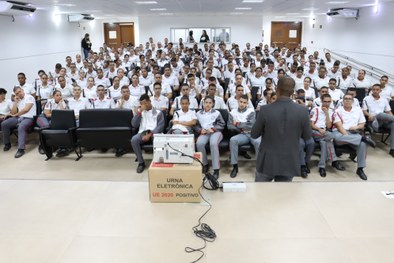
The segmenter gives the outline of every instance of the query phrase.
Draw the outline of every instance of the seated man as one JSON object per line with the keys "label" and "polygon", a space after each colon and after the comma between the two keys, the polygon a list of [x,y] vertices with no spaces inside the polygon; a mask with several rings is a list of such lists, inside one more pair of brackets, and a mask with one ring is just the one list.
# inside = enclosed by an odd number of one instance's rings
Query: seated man
{"label": "seated man", "polygon": [[181,95],[176,97],[173,102],[170,111],[170,115],[173,115],[175,111],[179,110],[181,108],[180,105],[180,101],[183,96],[185,96],[189,97],[189,101],[190,103],[189,108],[194,110],[197,109],[198,109],[198,103],[195,97],[191,96],[190,95],[190,89],[188,85],[189,84],[182,84],[181,89]]}
{"label": "seated man", "polygon": [[113,99],[105,96],[105,87],[102,85],[98,85],[96,90],[97,94],[97,97],[92,99],[92,108],[97,109],[111,109],[115,108],[115,104]]}
{"label": "seated man", "polygon": [[[245,95],[244,92],[244,87],[241,85],[236,86],[235,95],[230,97],[227,101],[227,106],[229,110],[230,111],[231,111],[238,108],[238,102],[239,98],[243,95]],[[254,109],[254,107],[251,101],[249,100],[248,104],[248,108]]]}
{"label": "seated man", "polygon": [[122,86],[121,91],[121,98],[118,99],[116,106],[116,108],[123,109],[128,109],[132,110],[134,115],[136,115],[137,109],[139,105],[139,104],[138,100],[133,96],[130,95],[130,91],[128,86]]}
{"label": "seated man", "polygon": [[362,180],[367,180],[367,175],[364,173],[363,168],[366,167],[366,157],[367,149],[366,142],[373,147],[375,147],[375,143],[369,138],[361,135],[359,132],[363,130],[365,125],[366,120],[360,107],[352,107],[353,97],[347,93],[343,98],[344,106],[339,108],[335,110],[334,117],[334,121],[335,128],[333,132],[335,143],[339,145],[347,144],[356,149],[357,151],[357,170],[356,172]]}
{"label": "seated man", "polygon": [[193,110],[189,109],[190,102],[188,96],[183,96],[180,101],[181,109],[175,112],[173,116],[173,120],[171,121],[173,125],[169,132],[171,134],[192,134],[193,132],[193,128],[197,123],[197,119],[196,115],[195,110]]}
{"label": "seated man", "polygon": [[373,130],[378,131],[380,126],[381,127],[387,128],[391,130],[390,137],[391,142],[390,145],[390,149],[389,154],[394,158],[394,117],[392,113],[391,108],[386,98],[380,96],[381,90],[381,84],[376,84],[372,86],[372,94],[364,98],[362,107],[364,115],[368,118],[368,121],[372,123]]}
{"label": "seated man", "polygon": [[25,147],[26,137],[28,131],[34,124],[34,118],[36,114],[36,105],[34,97],[32,95],[26,94],[24,90],[20,87],[16,86],[13,90],[15,96],[13,104],[10,113],[11,118],[4,120],[1,124],[3,136],[4,151],[8,151],[11,147],[10,138],[11,130],[17,127],[18,131],[18,149],[15,155],[15,158],[18,158],[24,155],[25,151]]}
{"label": "seated man", "polygon": [[167,111],[168,111],[169,105],[169,99],[161,94],[162,90],[162,88],[161,83],[157,82],[153,84],[154,92],[153,96],[151,96],[152,105],[156,110]]}
{"label": "seated man", "polygon": [[331,119],[333,112],[329,107],[331,103],[331,97],[328,93],[322,96],[322,106],[315,107],[311,112],[311,118],[312,136],[315,142],[319,142],[321,151],[319,164],[318,165],[319,169],[319,173],[321,177],[326,177],[326,172],[325,168],[326,166],[326,162],[328,158],[332,161],[332,166],[338,170],[346,170],[343,166],[337,159],[333,143],[333,137],[332,133],[326,130],[332,128],[332,123]]}
{"label": "seated man", "polygon": [[255,149],[256,156],[258,154],[261,138],[254,139],[250,137],[250,133],[253,126],[255,122],[255,112],[253,108],[248,108],[249,99],[247,95],[242,95],[238,101],[239,105],[238,109],[234,109],[230,112],[228,121],[227,126],[230,131],[237,134],[231,137],[230,142],[231,164],[233,165],[233,169],[230,174],[230,177],[233,178],[237,176],[238,170],[238,147],[245,144],[252,143]]}
{"label": "seated man", "polygon": [[142,94],[139,100],[140,104],[140,108],[138,108],[137,113],[132,120],[132,125],[135,129],[139,127],[138,133],[132,137],[131,141],[131,145],[136,156],[138,162],[137,173],[142,173],[146,166],[142,154],[141,144],[147,143],[153,139],[154,134],[163,132],[165,124],[165,117],[162,111],[159,111],[153,108],[149,96],[146,94]]}
{"label": "seated man", "polygon": [[85,109],[89,109],[91,106],[89,100],[81,96],[82,91],[81,87],[77,86],[74,86],[73,89],[73,97],[68,100],[68,108],[72,110],[74,110],[75,117],[77,122],[77,126],[79,126],[79,114],[80,110]]}
{"label": "seated man", "polygon": [[[209,84],[208,87],[208,96],[214,97],[215,101],[214,109],[228,109],[222,97],[216,95],[217,90],[217,86],[214,84]],[[200,103],[199,109],[203,109],[204,103],[204,99],[202,99]]]}

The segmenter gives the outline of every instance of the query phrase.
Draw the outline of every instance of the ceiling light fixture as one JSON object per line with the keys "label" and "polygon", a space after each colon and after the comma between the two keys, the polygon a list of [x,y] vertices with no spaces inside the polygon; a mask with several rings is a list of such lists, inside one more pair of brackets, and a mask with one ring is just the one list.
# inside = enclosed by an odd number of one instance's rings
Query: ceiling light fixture
{"label": "ceiling light fixture", "polygon": [[165,11],[168,9],[164,8],[154,8],[150,9],[150,11]]}
{"label": "ceiling light fixture", "polygon": [[241,15],[244,13],[240,12],[231,12],[230,15]]}
{"label": "ceiling light fixture", "polygon": [[134,3],[142,5],[146,5],[157,4],[157,1],[137,1]]}
{"label": "ceiling light fixture", "polygon": [[326,2],[326,4],[334,4],[332,5],[341,4],[345,4],[350,2],[348,1],[328,1],[330,2]]}
{"label": "ceiling light fixture", "polygon": [[263,0],[243,0],[243,3],[262,3],[265,1]]}
{"label": "ceiling light fixture", "polygon": [[165,16],[169,16],[174,14],[172,13],[160,13],[160,15]]}
{"label": "ceiling light fixture", "polygon": [[250,10],[253,8],[249,7],[239,7],[235,8],[235,10]]}

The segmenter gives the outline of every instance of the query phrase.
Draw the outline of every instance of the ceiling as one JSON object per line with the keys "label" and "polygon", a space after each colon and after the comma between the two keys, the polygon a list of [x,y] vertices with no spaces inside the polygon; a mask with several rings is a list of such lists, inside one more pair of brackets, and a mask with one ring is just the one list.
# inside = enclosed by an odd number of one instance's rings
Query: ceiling
{"label": "ceiling", "polygon": [[[331,8],[348,7],[359,8],[373,5],[377,2],[392,2],[393,0],[350,0],[346,1],[316,0],[265,0],[261,3],[243,3],[243,0],[156,0],[157,4],[137,4],[138,1],[148,1],[146,0],[51,0],[32,0],[19,2],[28,2],[41,10],[55,11],[61,13],[76,13],[91,14],[98,18],[126,17],[135,16],[181,15],[211,15],[215,14],[228,15],[260,15],[294,17],[306,17],[323,15]],[[240,10],[235,8],[241,8]]]}

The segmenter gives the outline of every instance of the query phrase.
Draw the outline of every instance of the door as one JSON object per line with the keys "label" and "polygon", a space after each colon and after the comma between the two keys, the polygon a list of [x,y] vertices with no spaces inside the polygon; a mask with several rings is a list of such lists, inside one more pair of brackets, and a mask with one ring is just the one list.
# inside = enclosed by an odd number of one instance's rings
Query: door
{"label": "door", "polygon": [[108,46],[112,48],[113,47],[117,48],[121,47],[123,43],[134,45],[134,27],[133,23],[104,23],[104,36],[105,42]]}
{"label": "door", "polygon": [[280,48],[285,47],[291,49],[293,49],[301,45],[302,31],[302,22],[271,22],[271,44]]}

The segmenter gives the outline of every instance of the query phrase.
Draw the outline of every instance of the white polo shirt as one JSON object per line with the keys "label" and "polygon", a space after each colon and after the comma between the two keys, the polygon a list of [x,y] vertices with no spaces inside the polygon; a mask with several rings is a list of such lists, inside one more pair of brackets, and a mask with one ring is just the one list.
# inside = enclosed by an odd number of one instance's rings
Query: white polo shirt
{"label": "white polo shirt", "polygon": [[115,89],[114,86],[112,86],[108,89],[109,93],[108,94],[112,99],[117,100],[122,96],[121,93],[121,89],[120,85],[119,88]]}
{"label": "white polo shirt", "polygon": [[18,112],[19,111],[20,111],[26,107],[26,105],[31,103],[32,105],[32,106],[28,112],[22,115],[19,117],[32,118],[35,116],[36,116],[36,104],[35,100],[33,96],[29,94],[25,94],[24,98],[17,103]]}
{"label": "white polo shirt", "polygon": [[[181,109],[181,99],[183,96],[181,95],[177,97],[176,97],[173,102],[171,107],[176,110]],[[195,97],[193,97],[189,95],[189,103],[190,101],[189,109],[198,109],[198,103]]]}
{"label": "white polo shirt", "polygon": [[146,110],[141,113],[141,120],[139,130],[138,134],[139,133],[141,133],[147,130],[154,130],[157,126],[157,118],[161,111],[157,110],[156,110],[152,108],[151,110]]}
{"label": "white polo shirt", "polygon": [[[312,109],[310,113],[310,118],[311,120],[317,127],[325,129],[326,127],[326,115],[322,109],[321,106],[320,106]],[[328,113],[330,118],[331,118],[333,114],[333,110],[329,108]]]}
{"label": "white polo shirt", "polygon": [[33,85],[28,83],[26,83],[22,86],[18,84],[19,85],[15,85],[18,86],[22,88],[24,90],[25,94],[31,94],[29,95],[36,93],[36,91]]}
{"label": "white polo shirt", "polygon": [[13,102],[9,99],[5,99],[4,101],[0,103],[0,115],[5,115],[9,114],[13,106]]}
{"label": "white polo shirt", "polygon": [[88,87],[83,88],[83,93],[85,98],[90,99],[92,99],[97,97],[97,88],[98,87],[94,86],[90,88]]}
{"label": "white polo shirt", "polygon": [[[136,108],[140,105],[139,100],[135,97],[130,95],[128,100],[125,100],[121,98],[118,99],[116,106],[116,108],[126,109],[130,109],[131,110],[135,113],[136,112]],[[124,101],[122,105],[121,107],[121,104],[122,101]]]}
{"label": "white polo shirt", "polygon": [[78,98],[80,99],[74,99],[73,97],[68,100],[68,105],[69,109],[74,110],[74,112],[75,116],[79,116],[79,114],[80,110],[85,109],[91,108],[90,107],[91,105],[88,99],[83,97]]}
{"label": "white polo shirt", "polygon": [[[215,100],[214,109],[224,109],[228,110],[228,108],[222,97],[216,96],[214,98]],[[200,102],[199,108],[202,109],[203,109],[204,101],[206,99],[202,99]]]}
{"label": "white polo shirt", "polygon": [[141,77],[140,75],[139,80],[140,85],[145,86],[151,86],[149,85],[153,84],[153,79],[152,77],[148,75],[145,79],[142,75]]}
{"label": "white polo shirt", "polygon": [[371,86],[371,81],[365,77],[363,80],[360,80],[356,78],[353,81],[353,86],[355,86],[357,88],[370,88]]}
{"label": "white polo shirt", "polygon": [[[66,104],[63,100],[61,103],[56,103],[54,99],[49,99],[45,105],[44,110],[51,110],[49,111],[55,110],[62,109],[66,109]],[[62,105],[62,108],[61,107]]]}
{"label": "white polo shirt", "polygon": [[98,98],[94,98],[92,102],[92,108],[97,109],[111,109],[115,108],[115,104],[113,99],[108,97],[104,97],[103,100],[101,100],[97,97]]}
{"label": "white polo shirt", "polygon": [[360,107],[352,107],[351,111],[346,111],[343,107],[339,107],[339,108],[335,110],[334,117],[334,124],[338,122],[341,122],[345,130],[349,130],[350,127],[356,126],[360,123],[364,123],[367,121],[366,120],[362,111]]}
{"label": "white polo shirt", "polygon": [[101,85],[105,87],[105,89],[106,89],[111,86],[111,81],[110,83],[109,79],[104,77],[100,79],[100,78],[97,77],[95,80],[95,85],[97,86]]}
{"label": "white polo shirt", "polygon": [[54,87],[51,85],[42,86],[42,84],[39,84],[37,88],[37,96],[38,96],[42,99],[49,99],[51,98],[54,91]]}
{"label": "white polo shirt", "polygon": [[385,86],[381,91],[380,96],[387,99],[389,102],[393,96],[394,98],[394,88],[393,88],[390,86]]}
{"label": "white polo shirt", "polygon": [[372,95],[368,95],[370,96],[365,97],[363,101],[362,108],[364,110],[368,110],[369,114],[373,116],[375,116],[380,113],[383,113],[387,111],[391,111],[391,108],[388,102],[385,98],[381,97],[380,97],[377,99],[375,99]]}
{"label": "white polo shirt", "polygon": [[[167,83],[163,83],[162,81],[161,85],[162,89],[161,93],[163,96],[167,96],[167,94],[172,93],[172,91],[171,86]],[[149,94],[154,94],[154,89],[153,85],[155,84],[151,84],[149,87],[148,95]]]}
{"label": "white polo shirt", "polygon": [[340,89],[335,89],[333,90],[329,89],[329,94],[331,97],[333,101],[338,101],[343,98],[344,94],[343,93]]}
{"label": "white polo shirt", "polygon": [[145,94],[145,90],[144,86],[138,85],[139,86],[134,86],[131,84],[130,86],[129,84],[130,95],[137,98],[138,99],[140,98],[142,94]]}
{"label": "white polo shirt", "polygon": [[350,87],[354,87],[353,84],[353,79],[349,76],[345,79],[344,80],[341,74],[338,78],[337,76],[337,83],[339,88],[342,89],[346,89]]}
{"label": "white polo shirt", "polygon": [[66,99],[71,98],[72,96],[72,86],[66,85],[63,89],[58,83],[55,87],[55,90],[59,90],[62,94],[62,97]]}
{"label": "white polo shirt", "polygon": [[[186,112],[185,112],[181,109],[175,112],[173,116],[173,120],[177,121],[186,122],[190,121],[195,120],[197,119],[196,112],[193,110],[189,110]],[[178,129],[182,131],[183,132],[188,132],[188,128],[180,124],[176,124],[172,126],[172,129]]]}
{"label": "white polo shirt", "polygon": [[328,87],[329,81],[330,78],[327,75],[325,78],[321,78],[318,76],[314,78],[312,82],[315,87],[319,90],[320,90],[320,88],[324,86]]}
{"label": "white polo shirt", "polygon": [[169,85],[173,87],[175,86],[179,86],[179,81],[177,77],[176,78],[175,74],[172,74],[168,77],[167,78],[164,74],[162,78],[162,83],[168,84]]}
{"label": "white polo shirt", "polygon": [[160,109],[164,108],[168,109],[169,107],[169,99],[166,97],[162,95],[161,94],[159,98],[156,98],[153,96],[150,97],[151,99],[152,106],[157,110],[162,110]]}
{"label": "white polo shirt", "polygon": [[304,85],[304,78],[306,77],[302,76],[303,77],[299,78],[294,75],[292,78],[294,79],[295,83],[295,89],[296,91],[300,89],[303,89]]}
{"label": "white polo shirt", "polygon": [[[234,109],[238,109],[239,106],[238,101],[235,97],[230,97],[227,101],[227,106],[229,110],[230,111]],[[254,107],[251,101],[249,99],[248,101],[248,108],[254,109]]]}

